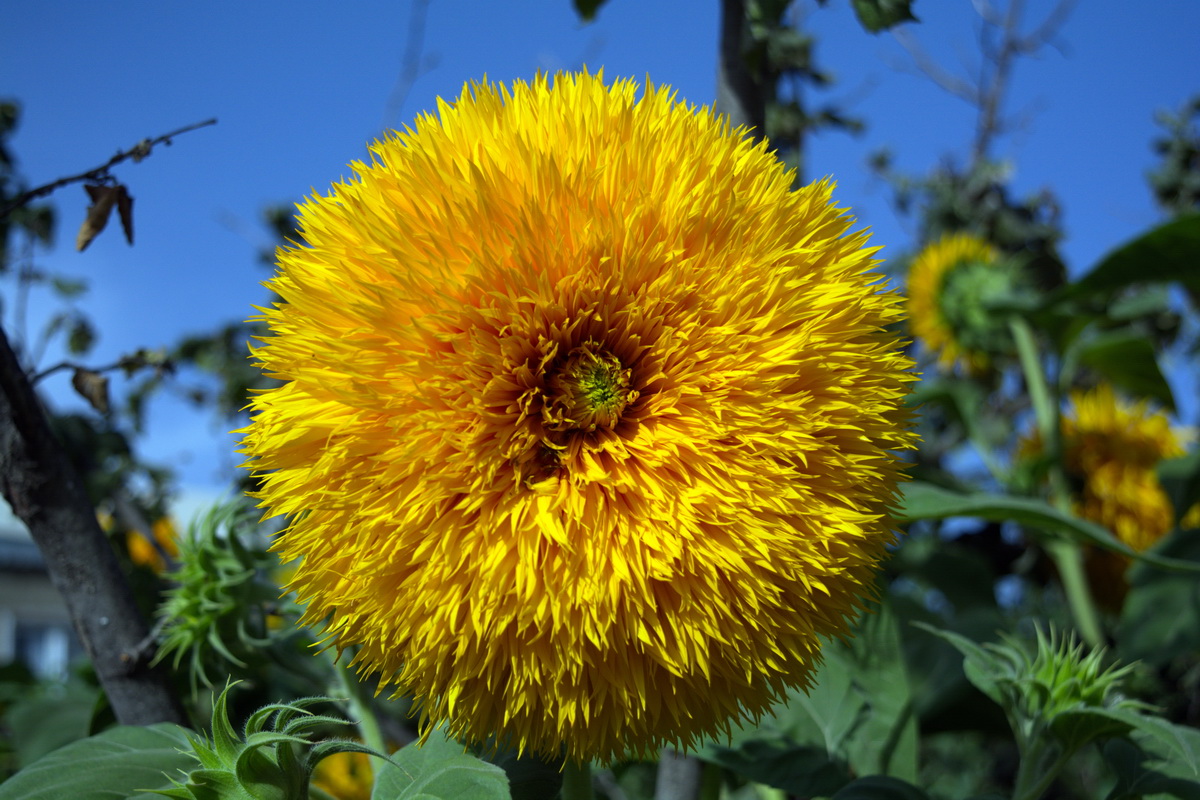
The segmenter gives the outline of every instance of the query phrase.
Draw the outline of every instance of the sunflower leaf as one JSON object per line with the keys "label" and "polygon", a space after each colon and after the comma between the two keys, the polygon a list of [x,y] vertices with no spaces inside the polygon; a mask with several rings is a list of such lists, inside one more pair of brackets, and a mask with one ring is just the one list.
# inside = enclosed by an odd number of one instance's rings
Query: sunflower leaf
{"label": "sunflower leaf", "polygon": [[135,800],[152,800],[151,790],[167,789],[172,785],[168,775],[195,767],[195,761],[188,746],[186,729],[173,724],[162,723],[149,726],[118,726],[97,735],[76,741],[49,754],[23,769],[0,785],[0,800],[99,800],[103,798],[126,797]]}
{"label": "sunflower leaf", "polygon": [[899,521],[956,517],[975,517],[998,522],[1013,521],[1050,533],[1064,535],[1075,541],[1093,545],[1173,571],[1200,573],[1200,564],[1163,556],[1151,551],[1138,553],[1099,525],[1058,510],[1038,499],[981,493],[962,494],[949,491],[925,482],[915,481],[904,486],[897,513]]}
{"label": "sunflower leaf", "polygon": [[1116,385],[1139,397],[1146,397],[1157,401],[1171,411],[1175,411],[1175,403],[1171,389],[1160,368],[1154,346],[1147,337],[1128,331],[1108,331],[1076,342],[1072,349],[1078,363],[1095,371]]}
{"label": "sunflower leaf", "polygon": [[1191,214],[1176,218],[1123,245],[1103,258],[1093,270],[1063,290],[1063,296],[1075,298],[1090,296],[1104,299],[1132,285],[1163,282],[1179,282],[1195,297],[1200,295],[1200,272],[1194,268],[1200,251],[1200,214]]}
{"label": "sunflower leaf", "polygon": [[371,800],[415,800],[426,797],[447,800],[468,797],[474,800],[511,800],[508,779],[502,769],[465,752],[463,746],[436,730],[423,745],[411,744],[393,754],[392,762],[380,767]]}

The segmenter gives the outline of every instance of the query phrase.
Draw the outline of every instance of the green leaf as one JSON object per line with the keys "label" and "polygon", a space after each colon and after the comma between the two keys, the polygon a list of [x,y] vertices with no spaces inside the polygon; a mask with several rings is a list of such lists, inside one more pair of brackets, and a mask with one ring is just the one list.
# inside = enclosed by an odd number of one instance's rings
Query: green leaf
{"label": "green leaf", "polygon": [[146,792],[168,788],[172,784],[168,776],[196,767],[187,739],[187,730],[174,724],[161,723],[147,727],[119,726],[92,737],[68,744],[20,771],[0,786],[0,800],[111,800],[116,797],[134,800],[155,800],[156,796]]}
{"label": "green leaf", "polygon": [[832,800],[928,800],[928,795],[917,787],[904,781],[889,777],[876,775],[858,779],[844,787],[832,796]]}
{"label": "green leaf", "polygon": [[861,615],[854,637],[848,642],[854,687],[866,700],[867,712],[861,725],[856,728],[848,744],[849,763],[857,774],[881,774],[913,781],[918,777],[918,737],[912,697],[897,622],[889,604],[884,602],[873,612]]}
{"label": "green leaf", "polygon": [[905,21],[919,21],[912,13],[911,8],[913,0],[853,0],[853,6],[861,24],[868,32],[877,33]]}
{"label": "green leaf", "polygon": [[1103,299],[1133,285],[1162,282],[1180,282],[1194,295],[1200,294],[1200,270],[1195,269],[1200,257],[1200,214],[1191,214],[1176,218],[1123,245],[1103,258],[1093,270],[1076,282],[1064,288],[1064,296],[1075,298],[1091,296]]}
{"label": "green leaf", "polygon": [[96,333],[94,327],[89,320],[81,316],[72,319],[68,333],[67,348],[71,355],[84,355],[90,351],[96,340]]}
{"label": "green leaf", "polygon": [[[1200,583],[1194,576],[1157,570],[1146,563],[1132,565],[1127,576],[1131,588],[1123,605],[1116,638],[1118,652],[1125,661],[1142,660],[1155,665],[1165,664],[1178,656],[1200,650]],[[1200,563],[1200,531],[1186,531],[1173,534],[1155,546],[1154,551],[1163,556]]]}
{"label": "green leaf", "polygon": [[733,748],[709,744],[697,751],[697,757],[725,768],[749,780],[779,789],[801,797],[817,797],[828,796],[850,781],[851,775],[845,763],[829,755],[822,747],[801,746],[783,737],[746,739]]}
{"label": "green leaf", "polygon": [[51,279],[51,284],[52,288],[58,296],[64,299],[73,299],[81,295],[87,291],[88,285],[86,281],[81,279],[73,279],[60,276],[56,276]]}
{"label": "green leaf", "polygon": [[1124,717],[1134,729],[1133,740],[1149,754],[1170,765],[1174,775],[1193,780],[1200,780],[1200,729],[1170,723],[1159,716],[1123,712]]}
{"label": "green leaf", "polygon": [[25,692],[26,697],[13,701],[3,719],[13,734],[11,738],[19,766],[30,765],[47,754],[69,743],[87,737],[93,709],[98,693],[94,688],[84,686],[78,682],[70,682],[62,695],[53,697],[40,693]]}
{"label": "green leaf", "polygon": [[561,762],[556,764],[528,755],[519,756],[514,752],[510,751],[490,761],[503,769],[507,776],[512,800],[539,800],[558,796],[562,783],[562,775]]}
{"label": "green leaf", "polygon": [[476,800],[511,800],[508,781],[503,769],[467,753],[462,745],[447,737],[440,731],[433,731],[424,745],[410,744],[392,755],[392,762],[384,765],[378,773],[371,800],[415,800],[426,797],[441,800],[456,800],[461,797]]}
{"label": "green leaf", "polygon": [[905,485],[897,510],[897,518],[901,521],[913,521],[921,519],[936,519],[959,516],[980,518],[995,521],[1012,521],[1051,533],[1063,534],[1075,541],[1093,545],[1170,570],[1200,574],[1200,564],[1157,555],[1153,551],[1138,553],[1102,527],[1058,510],[1038,499],[980,493],[962,494],[949,491],[925,482],[914,481]]}
{"label": "green leaf", "polygon": [[1171,774],[1171,765],[1155,761],[1133,742],[1126,739],[1112,739],[1103,745],[1104,760],[1116,775],[1117,781],[1107,800],[1138,800],[1149,795],[1163,795],[1190,800],[1200,800],[1200,782]]}
{"label": "green leaf", "polygon": [[583,20],[589,22],[593,21],[599,9],[608,0],[573,0],[576,11]]}
{"label": "green leaf", "polygon": [[1117,386],[1136,396],[1156,400],[1171,411],[1176,409],[1171,389],[1159,366],[1154,346],[1148,338],[1142,335],[1126,331],[1108,331],[1077,343],[1073,350],[1078,363],[1095,371]]}
{"label": "green leaf", "polygon": [[988,697],[1002,707],[1007,707],[1007,698],[997,682],[1006,674],[1003,662],[995,655],[976,642],[956,633],[915,621],[915,626],[945,640],[961,652],[964,657],[964,671],[971,683]]}
{"label": "green leaf", "polygon": [[1200,503],[1200,449],[1196,449],[1182,457],[1161,461],[1158,466],[1158,475],[1161,483],[1175,510],[1175,519],[1176,525],[1194,504]]}

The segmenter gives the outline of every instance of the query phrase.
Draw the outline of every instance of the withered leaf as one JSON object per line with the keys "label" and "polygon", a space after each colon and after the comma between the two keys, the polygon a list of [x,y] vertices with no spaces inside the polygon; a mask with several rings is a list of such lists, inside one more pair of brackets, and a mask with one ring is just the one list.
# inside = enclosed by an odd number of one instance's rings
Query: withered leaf
{"label": "withered leaf", "polygon": [[133,245],[133,220],[132,215],[133,199],[128,193],[126,189],[123,185],[117,185],[119,192],[117,199],[117,206],[118,212],[127,243]]}
{"label": "withered leaf", "polygon": [[72,384],[75,389],[94,409],[102,414],[108,414],[110,408],[109,395],[109,379],[104,375],[94,371],[81,368],[76,368],[72,377]]}
{"label": "withered leaf", "polygon": [[114,206],[117,207],[128,242],[132,245],[132,199],[124,185],[86,184],[84,187],[92,201],[77,236],[76,247],[82,253],[106,226]]}

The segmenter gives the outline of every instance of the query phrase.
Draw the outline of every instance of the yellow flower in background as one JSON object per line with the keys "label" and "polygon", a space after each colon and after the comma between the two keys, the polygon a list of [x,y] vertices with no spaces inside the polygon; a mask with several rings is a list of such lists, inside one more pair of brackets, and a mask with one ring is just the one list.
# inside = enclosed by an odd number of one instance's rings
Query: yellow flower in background
{"label": "yellow flower in background", "polygon": [[126,533],[126,547],[133,564],[147,567],[160,573],[166,569],[164,555],[173,558],[178,555],[178,533],[172,520],[164,515],[153,523],[151,533],[157,546],[140,533],[131,530]]}
{"label": "yellow flower in background", "polygon": [[361,752],[342,751],[322,758],[315,767],[310,780],[311,784],[338,800],[370,800],[374,784],[374,777],[370,756]]}
{"label": "yellow flower in background", "polygon": [[893,452],[913,446],[905,404],[911,365],[887,327],[901,318],[900,298],[880,284],[864,234],[833,203],[828,182],[790,191],[791,177],[769,151],[706,110],[677,103],[670,91],[582,73],[512,85],[475,84],[410,130],[372,146],[372,162],[353,164],[355,176],[301,205],[302,247],[282,251],[272,287],[281,297],[263,316],[272,333],[255,352],[264,369],[286,383],[256,396],[243,448],[261,481],[260,504],[292,519],[275,544],[285,559],[300,559],[290,587],[337,648],[358,647],[353,663],[415,699],[423,718],[472,743],[495,736],[520,748],[585,760],[687,745],[761,712],[788,687],[806,684],[819,657],[820,635],[841,635],[870,592],[875,568],[892,536],[888,514],[901,469]]}
{"label": "yellow flower in background", "polygon": [[[1155,468],[1160,460],[1184,455],[1190,432],[1172,428],[1165,412],[1152,410],[1146,401],[1129,402],[1118,397],[1110,385],[1101,385],[1090,390],[1071,393],[1071,409],[1061,419],[1065,470],[1076,486],[1074,510],[1080,517],[1100,524],[1135,551],[1145,551],[1174,527],[1174,509],[1159,481]],[[1124,575],[1129,559],[1117,554],[1092,548],[1087,552],[1087,569],[1093,593],[1106,609],[1119,609],[1126,591]],[[1026,454],[1043,452],[1040,437],[1034,436],[1021,447]],[[1200,524],[1200,506],[1192,509],[1184,520],[1184,528]]]}
{"label": "yellow flower in background", "polygon": [[998,263],[998,252],[991,244],[971,234],[955,233],[946,235],[925,247],[910,265],[907,279],[908,313],[911,331],[937,359],[939,365],[947,370],[960,365],[976,373],[989,364],[988,354],[972,347],[962,339],[964,331],[949,320],[947,304],[951,302],[963,306],[961,298],[947,298],[947,283],[957,271],[980,264],[989,269]]}
{"label": "yellow flower in background", "polygon": [[1173,527],[1174,510],[1158,479],[1155,469],[1160,460],[1184,455],[1189,433],[1172,428],[1165,412],[1151,410],[1147,401],[1130,402],[1118,398],[1110,386],[1102,385],[1089,391],[1071,393],[1072,413],[1065,415],[1061,424],[1067,473],[1083,480],[1077,508],[1079,515],[1102,525],[1138,552],[1147,549]]}

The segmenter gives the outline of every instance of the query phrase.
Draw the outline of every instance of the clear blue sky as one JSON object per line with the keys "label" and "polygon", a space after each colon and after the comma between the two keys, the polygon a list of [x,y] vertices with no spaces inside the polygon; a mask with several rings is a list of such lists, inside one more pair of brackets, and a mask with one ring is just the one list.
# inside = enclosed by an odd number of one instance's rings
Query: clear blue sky
{"label": "clear blue sky", "polygon": [[[31,186],[89,168],[139,140],[215,115],[220,125],[185,135],[141,164],[126,163],[116,171],[135,197],[136,246],[129,248],[116,230],[106,231],[84,255],[73,252],[74,235],[86,207],[82,188],[72,185],[52,198],[61,218],[57,246],[36,261],[53,271],[87,278],[92,289],[80,303],[102,332],[93,363],[104,363],[141,346],[157,347],[246,315],[267,297],[255,253],[269,241],[259,220],[264,206],[326,189],[387,125],[401,125],[442,97],[455,97],[467,80],[529,78],[537,71],[603,66],[607,74],[671,84],[686,100],[703,105],[713,101],[718,0],[609,0],[593,24],[580,23],[569,0],[525,0],[509,3],[432,0],[422,52],[429,64],[394,117],[386,118],[408,37],[409,2],[307,2],[105,3],[44,1],[8,4],[0,25],[0,95],[17,98],[25,109],[13,149]],[[1063,205],[1067,237],[1062,248],[1073,273],[1082,272],[1108,250],[1159,220],[1145,182],[1156,109],[1175,109],[1200,88],[1200,2],[1160,0],[1135,7],[1124,0],[1081,1],[1058,36],[1062,47],[1018,63],[1008,110],[1029,119],[1017,133],[1001,140],[995,154],[1012,159],[1019,193],[1051,187]],[[891,213],[887,190],[864,168],[868,153],[887,145],[903,170],[922,173],[946,157],[964,157],[974,124],[972,109],[901,66],[909,60],[892,35],[868,35],[854,21],[849,0],[830,0],[823,10],[809,0],[807,26],[818,38],[818,60],[840,80],[830,99],[845,99],[869,127],[861,138],[829,133],[810,142],[808,176],[833,175],[840,184],[836,197],[871,228],[886,257],[912,248],[912,233]],[[222,425],[172,399],[157,402],[143,450],[151,459],[177,466],[186,488],[220,487],[237,459]],[[916,0],[920,23],[907,28],[926,50],[952,71],[976,63],[976,16],[964,0]],[[47,387],[60,407],[77,405],[63,377]],[[1038,23],[1052,2],[1026,2],[1028,20]],[[54,307],[48,298],[34,296],[34,322]]]}

